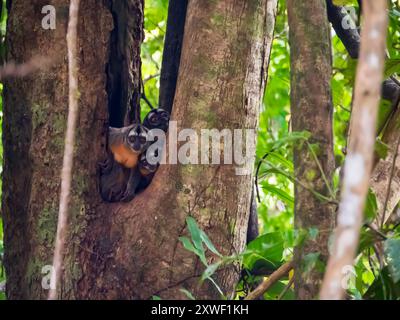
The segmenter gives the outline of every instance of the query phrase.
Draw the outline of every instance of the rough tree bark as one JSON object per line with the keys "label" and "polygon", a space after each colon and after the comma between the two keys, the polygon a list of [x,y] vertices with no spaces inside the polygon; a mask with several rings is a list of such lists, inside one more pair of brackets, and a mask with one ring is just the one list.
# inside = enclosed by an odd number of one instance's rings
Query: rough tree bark
{"label": "rough tree bark", "polygon": [[[295,290],[298,299],[311,299],[317,296],[323,274],[315,268],[309,271],[306,262],[310,255],[320,253],[319,258],[322,262],[328,259],[328,237],[334,226],[334,208],[331,203],[323,202],[314,196],[308,189],[312,189],[330,198],[329,190],[334,169],[332,118],[333,109],[331,97],[330,82],[332,70],[331,60],[330,31],[327,16],[325,0],[298,1],[288,0],[289,36],[291,52],[291,99],[292,131],[299,131],[307,130],[311,133],[310,144],[316,144],[314,151],[318,160],[317,162],[306,144],[294,148],[294,155],[295,175],[298,180],[307,185],[306,189],[295,183],[295,229],[307,231],[311,228],[316,228],[320,231],[315,239],[306,239],[304,243],[295,249]],[[319,163],[323,172],[319,169]]]}
{"label": "rough tree bark", "polygon": [[[107,204],[101,201],[98,190],[97,164],[105,159],[106,131],[108,120],[107,87],[110,91],[110,67],[106,68],[112,53],[113,25],[118,25],[114,12],[100,1],[88,0],[82,2],[80,20],[79,58],[81,62],[79,76],[81,94],[72,198],[70,208],[68,245],[65,256],[64,275],[60,297],[65,298],[147,299],[156,294],[164,298],[186,298],[178,289],[186,288],[198,298],[219,298],[216,289],[207,283],[199,288],[198,275],[204,270],[197,258],[182,248],[177,237],[187,234],[185,219],[189,214],[195,218],[221,252],[228,254],[241,251],[244,246],[251,192],[251,176],[236,176],[235,165],[163,165],[149,188],[128,204]],[[5,88],[3,209],[5,232],[5,264],[8,277],[7,292],[9,298],[45,298],[47,293],[42,287],[42,267],[51,263],[58,204],[59,180],[67,106],[65,30],[68,10],[68,0],[52,1],[57,9],[57,28],[54,32],[41,29],[41,7],[46,4],[40,0],[23,1],[14,0],[10,9],[7,40],[9,47],[8,59],[27,60],[33,52],[60,57],[49,72],[41,72],[26,79],[8,81]],[[189,4],[178,84],[172,118],[179,121],[178,128],[193,128],[198,132],[205,128],[228,129],[257,128],[258,110],[264,88],[271,37],[267,37],[267,31],[274,22],[267,12],[267,0],[247,1],[193,1]],[[130,51],[128,67],[134,80],[139,81],[141,73],[134,69],[140,61],[136,55],[142,36],[143,5],[141,0],[130,0],[129,5],[136,27],[130,45],[137,49]],[[231,266],[219,272],[216,279],[225,292],[231,293],[240,273]],[[110,104],[110,113],[120,112],[116,121],[121,121],[121,106]],[[254,165],[251,161],[245,165],[251,170]],[[133,100],[138,92],[133,85]],[[123,67],[117,67],[116,76]]]}
{"label": "rough tree bark", "polygon": [[[35,54],[53,58],[53,64],[50,70],[42,71],[23,79],[10,80],[5,83],[3,132],[4,154],[4,177],[2,206],[4,222],[5,264],[7,275],[7,295],[9,299],[46,299],[47,291],[42,288],[42,267],[51,265],[56,228],[60,185],[60,176],[63,154],[68,100],[66,34],[70,1],[63,0],[53,1],[57,14],[56,30],[44,30],[41,26],[42,16],[41,11],[46,1],[8,1],[9,18],[7,28],[7,59],[22,63]],[[65,275],[68,280],[63,283],[63,297],[71,297],[80,277],[81,269],[77,254],[86,248],[82,242],[87,222],[95,217],[98,198],[96,164],[103,155],[104,135],[107,121],[106,68],[109,40],[112,29],[112,17],[109,10],[99,1],[89,0],[81,2],[79,54],[80,107],[82,111],[79,115],[73,189],[69,222],[70,233],[68,238],[65,265]]]}

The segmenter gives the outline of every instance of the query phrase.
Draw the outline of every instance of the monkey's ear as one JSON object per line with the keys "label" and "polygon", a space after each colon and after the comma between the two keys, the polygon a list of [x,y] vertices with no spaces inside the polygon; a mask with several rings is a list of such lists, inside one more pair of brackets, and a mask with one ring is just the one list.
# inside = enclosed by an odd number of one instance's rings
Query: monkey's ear
{"label": "monkey's ear", "polygon": [[109,127],[109,134],[115,134],[121,132],[121,128]]}
{"label": "monkey's ear", "polygon": [[110,127],[109,128],[109,135],[118,135],[128,133],[134,126],[135,125],[131,125],[129,126],[120,128]]}
{"label": "monkey's ear", "polygon": [[119,128],[109,127],[108,134],[108,136],[110,140],[110,142],[114,142],[114,139],[116,139],[123,133],[122,129],[124,128]]}

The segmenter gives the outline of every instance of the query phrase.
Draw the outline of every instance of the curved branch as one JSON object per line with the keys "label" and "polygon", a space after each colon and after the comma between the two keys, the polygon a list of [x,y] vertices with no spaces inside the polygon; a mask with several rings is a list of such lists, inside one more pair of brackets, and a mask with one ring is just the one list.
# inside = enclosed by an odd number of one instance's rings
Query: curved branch
{"label": "curved branch", "polygon": [[79,0],[71,0],[67,36],[69,75],[69,110],[67,124],[67,128],[65,140],[63,165],[61,175],[61,190],[57,230],[53,260],[53,268],[52,279],[54,279],[54,287],[50,289],[48,299],[53,300],[57,299],[57,289],[62,278],[62,267],[67,231],[68,208],[71,188],[73,160],[75,139],[75,133],[78,114],[78,101],[79,99],[78,84],[77,33],[79,6]]}
{"label": "curved branch", "polygon": [[165,110],[171,113],[173,105],[177,83],[183,41],[184,29],[186,18],[188,0],[170,0],[169,2],[167,26],[164,49],[160,80],[159,106]]}
{"label": "curved branch", "polygon": [[344,7],[334,5],[332,0],[327,0],[328,18],[332,25],[332,26],[348,52],[351,58],[358,59],[360,47],[360,36],[357,29],[349,28],[344,28],[343,23],[346,19],[351,19],[347,13]]}

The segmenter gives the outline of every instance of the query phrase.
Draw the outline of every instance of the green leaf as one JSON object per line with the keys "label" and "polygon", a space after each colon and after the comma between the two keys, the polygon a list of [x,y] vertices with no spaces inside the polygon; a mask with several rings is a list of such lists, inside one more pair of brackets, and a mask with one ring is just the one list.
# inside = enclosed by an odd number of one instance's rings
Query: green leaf
{"label": "green leaf", "polygon": [[217,270],[221,265],[222,263],[222,261],[219,261],[215,263],[208,266],[203,273],[201,279],[201,281],[203,281],[210,278]]}
{"label": "green leaf", "polygon": [[393,283],[393,279],[387,267],[386,267],[381,270],[380,274],[376,278],[376,279],[368,289],[363,296],[363,299],[372,300],[396,299],[400,298],[400,284]]}
{"label": "green leaf", "polygon": [[303,141],[306,141],[311,137],[311,133],[307,131],[302,131],[296,132],[296,131],[290,133],[275,141],[273,145],[272,150],[274,150],[278,149],[284,145]]}
{"label": "green leaf", "polygon": [[389,149],[389,146],[383,142],[378,138],[377,138],[375,142],[375,147],[374,145],[375,151],[375,153],[378,155],[379,159],[384,159],[387,157]]}
{"label": "green leaf", "polygon": [[316,240],[319,233],[319,229],[314,227],[313,228],[309,228],[308,231],[308,235],[309,239],[313,240],[314,241]]}
{"label": "green leaf", "polygon": [[387,78],[395,74],[396,73],[400,73],[400,59],[387,59],[385,63],[385,78]]}
{"label": "green leaf", "polygon": [[207,235],[202,229],[200,232],[200,235],[202,240],[210,251],[217,255],[217,256],[222,257],[222,253],[221,255],[218,250],[215,247]]}
{"label": "green leaf", "polygon": [[291,205],[294,205],[294,198],[288,194],[288,193],[281,189],[277,187],[272,185],[265,182],[262,182],[261,185],[264,190],[269,193],[276,196],[282,200],[286,202]]}
{"label": "green leaf", "polygon": [[360,241],[359,245],[358,252],[361,253],[365,250],[371,247],[377,242],[379,238],[377,236],[376,232],[373,231],[369,229],[363,228],[362,228],[360,236]]}
{"label": "green leaf", "polygon": [[268,159],[274,159],[278,160],[276,162],[284,166],[291,171],[293,171],[293,163],[284,158],[283,156],[276,152],[270,152],[268,155]]}
{"label": "green leaf", "polygon": [[199,251],[195,248],[190,240],[186,237],[179,237],[179,239],[183,245],[185,249],[198,255]]}
{"label": "green leaf", "polygon": [[310,228],[310,230],[301,229],[297,229],[287,230],[284,234],[285,244],[285,248],[293,248],[297,246],[301,246],[304,242],[304,241],[310,237],[311,238],[315,235],[315,231],[313,229],[315,228]]}
{"label": "green leaf", "polygon": [[225,300],[226,300],[226,297],[223,292],[219,285],[217,284],[213,278],[209,277],[210,278],[207,278],[214,286],[218,291],[220,294],[222,299]]}
{"label": "green leaf", "polygon": [[189,300],[196,300],[192,293],[189,291],[183,288],[179,290],[186,295]]}
{"label": "green leaf", "polygon": [[198,226],[198,225],[194,218],[189,216],[189,217],[186,218],[186,222],[194,245],[199,251],[204,251],[204,248],[202,243],[201,234],[201,230]]}
{"label": "green leaf", "polygon": [[391,113],[393,112],[392,103],[390,100],[382,99],[381,98],[378,111],[377,128],[379,134],[383,129],[384,128]]}
{"label": "green leaf", "polygon": [[372,222],[376,218],[378,210],[376,196],[372,190],[371,188],[370,190],[369,188],[364,211],[365,215],[365,216],[368,222]]}
{"label": "green leaf", "polygon": [[254,267],[255,263],[259,260],[264,260],[268,264],[274,266],[280,265],[283,257],[284,245],[284,240],[282,234],[278,232],[274,232],[272,233],[268,233],[257,238],[248,244],[246,250],[243,255],[243,263],[246,268],[250,270]]}
{"label": "green leaf", "polygon": [[389,239],[385,241],[384,247],[385,249],[385,253],[391,274],[395,283],[397,283],[400,279],[400,239]]}
{"label": "green leaf", "polygon": [[337,6],[347,6],[354,5],[356,4],[354,0],[333,0],[333,4]]}
{"label": "green leaf", "polygon": [[[288,285],[281,281],[279,281],[272,286],[268,289],[268,290],[264,295],[265,300],[276,300],[282,293]],[[289,289],[286,293],[282,298],[282,300],[295,300],[295,296],[294,292],[292,288],[289,288]]]}
{"label": "green leaf", "polygon": [[340,106],[344,105],[344,90],[345,90],[341,81],[337,80],[334,78],[332,78],[331,82],[332,92],[333,104],[336,106],[340,105]]}
{"label": "green leaf", "polygon": [[186,237],[179,237],[179,239],[183,245],[185,249],[191,252],[192,252],[198,256],[203,264],[207,266],[208,265],[207,262],[204,251],[198,249],[194,247],[191,241]]}
{"label": "green leaf", "polygon": [[398,18],[399,16],[400,18],[400,11],[396,10],[397,9],[392,9],[391,11],[390,9],[390,14],[393,15],[393,16]]}

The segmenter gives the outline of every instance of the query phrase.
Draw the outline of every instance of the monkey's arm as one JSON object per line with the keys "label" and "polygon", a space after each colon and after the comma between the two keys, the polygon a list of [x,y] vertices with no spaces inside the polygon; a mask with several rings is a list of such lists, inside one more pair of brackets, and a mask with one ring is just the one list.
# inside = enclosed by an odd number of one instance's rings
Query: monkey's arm
{"label": "monkey's arm", "polygon": [[141,172],[140,182],[138,186],[137,191],[140,192],[147,188],[150,185],[155,174],[155,173],[142,174]]}
{"label": "monkey's arm", "polygon": [[121,199],[121,201],[125,202],[129,202],[130,201],[135,197],[138,186],[139,185],[141,176],[139,170],[136,168],[130,170],[129,178],[126,187],[125,191]]}
{"label": "monkey's arm", "polygon": [[121,202],[119,201],[129,202],[135,197],[141,178],[138,168],[129,169],[124,167],[112,158],[111,158],[106,161],[108,165],[104,165],[101,167],[100,178],[100,190],[101,196],[104,201],[111,202]]}

